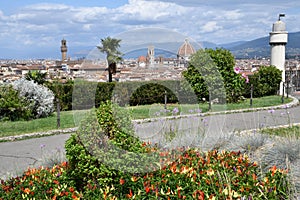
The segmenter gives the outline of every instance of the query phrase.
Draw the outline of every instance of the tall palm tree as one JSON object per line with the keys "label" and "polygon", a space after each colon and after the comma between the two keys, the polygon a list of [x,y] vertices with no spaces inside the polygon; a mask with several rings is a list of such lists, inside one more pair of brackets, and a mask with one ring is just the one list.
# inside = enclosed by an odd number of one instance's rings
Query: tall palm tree
{"label": "tall palm tree", "polygon": [[103,39],[101,39],[101,42],[102,46],[97,46],[97,47],[102,53],[106,53],[106,57],[108,62],[109,82],[112,82],[112,74],[116,73],[116,63],[122,60],[122,53],[117,49],[120,47],[120,43],[121,41],[122,40],[109,37]]}

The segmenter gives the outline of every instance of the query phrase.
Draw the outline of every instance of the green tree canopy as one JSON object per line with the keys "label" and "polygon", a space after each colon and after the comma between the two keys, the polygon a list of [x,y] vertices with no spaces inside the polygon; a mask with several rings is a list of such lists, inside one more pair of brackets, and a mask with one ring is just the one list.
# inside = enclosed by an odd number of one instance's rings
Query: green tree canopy
{"label": "green tree canopy", "polygon": [[45,83],[46,82],[46,78],[47,74],[46,72],[44,73],[43,73],[40,71],[31,71],[31,70],[25,75],[25,79],[31,81],[29,80],[33,80],[36,83],[41,85]]}
{"label": "green tree canopy", "polygon": [[245,96],[249,96],[250,94],[250,85],[253,85],[253,93],[254,97],[259,97],[271,95],[276,95],[279,89],[280,82],[282,81],[282,71],[277,68],[274,66],[261,66],[258,71],[253,74],[253,75],[249,77],[250,80],[248,85],[246,87]]}
{"label": "green tree canopy", "polygon": [[109,37],[106,38],[102,39],[101,38],[101,42],[102,46],[97,46],[97,47],[100,51],[101,52],[106,54],[106,58],[108,63],[109,81],[110,82],[112,82],[112,74],[116,73],[116,63],[122,60],[122,53],[117,49],[119,49],[121,40]]}
{"label": "green tree canopy", "polygon": [[203,98],[210,99],[218,99],[220,103],[231,102],[236,102],[242,94],[244,84],[241,75],[234,72],[234,67],[235,63],[233,55],[228,50],[217,48],[216,50],[210,49],[201,49],[191,56],[188,68],[183,74],[186,79],[192,86],[199,100],[202,100]]}

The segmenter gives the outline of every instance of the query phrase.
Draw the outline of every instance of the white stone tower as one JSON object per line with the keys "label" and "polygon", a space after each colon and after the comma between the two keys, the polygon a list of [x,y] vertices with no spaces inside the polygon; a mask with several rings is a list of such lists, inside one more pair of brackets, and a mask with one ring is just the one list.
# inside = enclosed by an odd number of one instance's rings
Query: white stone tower
{"label": "white stone tower", "polygon": [[274,23],[272,28],[272,32],[270,32],[270,41],[269,43],[271,47],[271,60],[270,64],[277,67],[278,69],[282,71],[282,81],[280,84],[280,89],[279,94],[282,95],[283,93],[283,88],[285,80],[285,47],[287,43],[288,39],[288,32],[286,31],[286,27],[285,23],[280,19],[286,15],[284,14],[279,14],[279,16],[278,20]]}
{"label": "white stone tower", "polygon": [[155,59],[154,45],[153,47],[152,45],[148,47],[148,51],[147,55],[148,61],[151,67],[154,63]]}

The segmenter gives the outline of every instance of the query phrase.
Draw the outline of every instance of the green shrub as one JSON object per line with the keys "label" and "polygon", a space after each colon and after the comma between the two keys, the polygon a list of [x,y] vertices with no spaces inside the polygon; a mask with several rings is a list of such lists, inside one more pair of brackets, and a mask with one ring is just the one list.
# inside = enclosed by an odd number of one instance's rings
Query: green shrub
{"label": "green shrub", "polygon": [[253,97],[261,97],[266,96],[275,95],[278,93],[281,80],[282,73],[279,69],[274,66],[261,66],[258,71],[253,74],[253,75],[249,76],[249,83],[245,84],[244,96],[246,97],[250,97],[251,85],[253,85]]}
{"label": "green shrub", "polygon": [[194,54],[193,54],[189,63],[187,70],[183,72],[183,75],[188,82],[189,82],[198,98],[199,101],[208,100],[213,100],[217,98],[220,103],[231,102],[235,102],[239,101],[242,95],[243,87],[244,87],[243,83],[244,81],[241,77],[241,75],[234,72],[234,58],[232,54],[227,50],[219,48],[215,50],[211,49],[199,50]]}
{"label": "green shrub", "polygon": [[131,106],[142,105],[158,103],[164,103],[165,99],[165,95],[167,95],[167,102],[170,103],[176,103],[179,101],[178,100],[171,90],[162,85],[160,85],[156,83],[150,83],[140,86],[130,97],[130,104]]}
{"label": "green shrub", "polygon": [[32,112],[30,108],[30,102],[25,99],[27,98],[20,97],[18,91],[14,89],[11,85],[0,85],[0,121],[9,120],[13,121],[20,120],[28,120],[32,118]]}
{"label": "green shrub", "polygon": [[29,81],[31,81],[31,80],[38,84],[42,85],[47,82],[46,81],[47,72],[44,73],[39,70],[37,71],[32,71],[30,70],[27,74],[26,73],[24,78]]}
{"label": "green shrub", "polygon": [[76,186],[79,190],[83,190],[84,186],[91,184],[102,188],[115,183],[118,182],[119,178],[125,171],[129,172],[136,173],[151,167],[147,164],[151,163],[148,156],[149,149],[146,148],[144,144],[134,137],[130,119],[128,118],[128,114],[124,113],[127,110],[117,107],[109,101],[108,101],[100,105],[98,109],[91,112],[87,116],[82,122],[76,134],[71,136],[65,144],[67,158],[70,164],[69,176],[73,179]]}
{"label": "green shrub", "polygon": [[55,82],[51,83],[47,83],[47,87],[52,90],[55,95],[55,97],[59,99],[61,110],[86,109],[94,107],[99,107],[101,103],[106,101],[111,100],[121,106],[128,105],[143,105],[157,103],[164,103],[165,90],[167,93],[167,103],[196,103],[197,101],[195,93],[191,90],[188,90],[189,87],[184,86],[183,82],[179,81],[165,81],[141,82],[143,81],[135,82],[111,82],[99,83],[80,80],[76,80],[76,82],[70,81],[63,83],[59,83]]}
{"label": "green shrub", "polygon": [[[59,99],[60,107],[61,110],[64,111],[72,110],[72,97],[74,82],[70,80],[65,83],[55,82],[47,82],[46,86],[55,94],[55,98],[57,99],[57,98]],[[55,102],[55,108],[56,106],[56,100]]]}

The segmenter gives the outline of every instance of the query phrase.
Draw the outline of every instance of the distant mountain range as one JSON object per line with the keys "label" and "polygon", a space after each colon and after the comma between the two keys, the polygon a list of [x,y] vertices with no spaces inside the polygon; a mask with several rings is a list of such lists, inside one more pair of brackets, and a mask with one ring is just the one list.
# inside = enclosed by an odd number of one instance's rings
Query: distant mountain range
{"label": "distant mountain range", "polygon": [[[250,41],[243,41],[235,43],[230,44],[216,45],[216,47],[222,47],[228,49],[233,53],[236,58],[260,58],[264,57],[266,58],[270,57],[270,53],[269,36],[264,37],[260,38]],[[286,46],[286,57],[288,58],[292,58],[299,57],[300,55],[300,32],[295,32],[293,33],[289,33],[288,36],[288,42]]]}
{"label": "distant mountain range", "polygon": [[[231,43],[221,44],[217,44],[209,42],[203,41],[205,42],[199,42],[202,48],[224,48],[230,50],[235,57],[236,58],[270,58],[270,53],[269,36],[265,36],[267,37],[262,37],[254,40],[248,41],[240,41]],[[291,58],[300,57],[300,32],[288,33],[288,43],[286,46],[286,57]],[[172,57],[176,56],[177,50],[183,43],[176,43],[167,43],[153,44],[155,48],[155,56],[161,55],[165,57]],[[142,55],[147,56],[147,48],[139,46],[140,47],[134,47],[132,51],[126,52],[124,56],[126,58],[136,58]],[[166,46],[168,48],[162,48]],[[200,47],[198,44],[198,48]]]}

